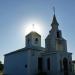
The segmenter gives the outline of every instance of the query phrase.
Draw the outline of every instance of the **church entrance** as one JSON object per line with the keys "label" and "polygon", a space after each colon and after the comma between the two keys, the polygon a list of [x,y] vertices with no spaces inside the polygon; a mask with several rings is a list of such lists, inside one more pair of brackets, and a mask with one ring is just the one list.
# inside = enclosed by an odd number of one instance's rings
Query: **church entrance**
{"label": "church entrance", "polygon": [[67,58],[64,58],[63,61],[63,65],[64,71],[64,75],[68,75],[68,62]]}

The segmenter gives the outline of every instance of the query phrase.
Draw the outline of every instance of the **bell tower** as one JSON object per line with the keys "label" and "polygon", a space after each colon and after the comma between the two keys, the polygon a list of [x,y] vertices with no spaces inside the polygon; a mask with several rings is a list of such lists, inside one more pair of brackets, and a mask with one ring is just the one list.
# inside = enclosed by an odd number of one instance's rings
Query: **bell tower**
{"label": "bell tower", "polygon": [[62,36],[62,34],[61,29],[60,31],[58,27],[59,25],[56,18],[55,14],[54,12],[53,19],[51,25],[52,28],[51,29],[49,33],[49,34],[45,40],[46,51],[47,50],[52,52],[57,51],[67,51],[67,46],[66,41]]}
{"label": "bell tower", "polygon": [[62,35],[62,31],[59,29],[59,25],[57,20],[56,17],[55,13],[54,13],[51,25],[51,30],[50,30],[48,35],[45,40],[45,45],[46,53],[48,53],[47,57],[45,58],[50,58],[50,62],[51,66],[50,67],[50,71],[48,75],[71,75],[72,71],[72,53],[71,53],[67,51],[67,43],[65,39],[64,39]]}

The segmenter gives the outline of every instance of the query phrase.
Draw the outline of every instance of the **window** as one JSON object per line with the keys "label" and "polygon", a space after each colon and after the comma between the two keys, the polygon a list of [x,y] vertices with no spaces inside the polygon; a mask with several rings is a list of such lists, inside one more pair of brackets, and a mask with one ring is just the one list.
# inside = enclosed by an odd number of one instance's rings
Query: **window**
{"label": "window", "polygon": [[48,58],[47,61],[47,69],[50,70],[50,58]]}
{"label": "window", "polygon": [[28,40],[27,41],[29,45],[30,40],[28,37]]}
{"label": "window", "polygon": [[25,68],[27,68],[27,64],[26,63]]}
{"label": "window", "polygon": [[72,62],[70,60],[69,63],[70,70],[72,73]]}
{"label": "window", "polygon": [[60,31],[57,31],[57,38],[61,38]]}
{"label": "window", "polygon": [[62,71],[62,60],[60,60],[60,71]]}
{"label": "window", "polygon": [[63,67],[64,75],[68,75],[68,60],[69,59],[65,58],[63,60]]}
{"label": "window", "polygon": [[35,44],[39,43],[38,42],[38,38],[35,38]]}
{"label": "window", "polygon": [[41,71],[42,71],[43,66],[43,62],[42,64],[43,60],[42,58],[38,58],[38,70]]}

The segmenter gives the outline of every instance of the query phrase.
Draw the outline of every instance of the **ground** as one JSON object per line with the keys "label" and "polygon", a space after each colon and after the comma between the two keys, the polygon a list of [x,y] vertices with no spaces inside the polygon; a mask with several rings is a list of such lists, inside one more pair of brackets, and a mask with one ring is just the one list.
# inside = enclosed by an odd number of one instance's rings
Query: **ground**
{"label": "ground", "polygon": [[0,70],[0,75],[4,75],[3,74]]}

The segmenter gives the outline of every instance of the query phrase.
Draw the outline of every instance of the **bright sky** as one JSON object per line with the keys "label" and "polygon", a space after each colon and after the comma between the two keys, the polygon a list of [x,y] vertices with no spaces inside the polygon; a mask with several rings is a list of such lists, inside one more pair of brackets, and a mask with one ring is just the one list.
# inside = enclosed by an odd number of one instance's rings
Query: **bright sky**
{"label": "bright sky", "polygon": [[14,51],[17,49],[19,49],[25,47],[25,36],[27,33],[28,32],[25,30],[29,30],[27,31],[31,30],[26,28],[28,28],[28,26],[32,26],[32,24],[36,24],[35,25],[34,27],[38,26],[40,29],[41,30],[40,33],[42,37],[42,44],[43,48],[45,44],[44,42],[45,42],[44,40],[48,34],[50,29],[51,29],[51,26],[50,25],[52,21],[53,11],[53,6],[55,6],[56,10],[56,16],[59,23],[59,27],[62,31],[63,37],[67,40],[68,50],[68,51],[73,53],[73,61],[75,58],[75,50],[74,52],[75,45],[74,47],[75,43],[75,0],[0,0],[0,60],[4,62],[4,54]]}

